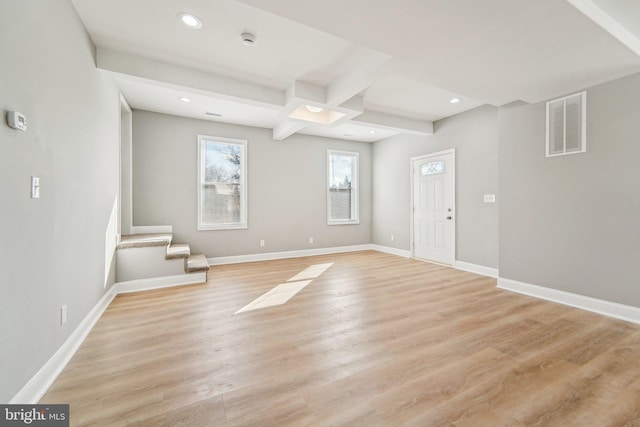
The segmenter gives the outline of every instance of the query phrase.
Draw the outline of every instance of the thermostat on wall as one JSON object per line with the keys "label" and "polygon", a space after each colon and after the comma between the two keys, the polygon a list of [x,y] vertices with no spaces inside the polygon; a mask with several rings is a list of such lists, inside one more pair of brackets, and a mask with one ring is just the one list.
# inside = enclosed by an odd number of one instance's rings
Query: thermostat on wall
{"label": "thermostat on wall", "polygon": [[27,124],[26,117],[22,114],[16,111],[9,111],[7,114],[7,121],[9,126],[15,129],[26,131],[27,129]]}

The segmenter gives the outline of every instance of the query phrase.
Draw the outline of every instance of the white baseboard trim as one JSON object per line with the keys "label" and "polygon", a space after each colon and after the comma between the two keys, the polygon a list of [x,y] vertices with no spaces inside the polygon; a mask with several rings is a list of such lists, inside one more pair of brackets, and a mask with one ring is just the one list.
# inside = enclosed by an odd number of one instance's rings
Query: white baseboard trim
{"label": "white baseboard trim", "polygon": [[303,257],[312,256],[368,250],[373,250],[372,244],[357,245],[336,247],[301,250],[255,254],[232,256],[207,258],[210,266],[232,264],[252,262]]}
{"label": "white baseboard trim", "polygon": [[164,225],[162,226],[131,226],[131,234],[141,234],[162,233],[173,233],[171,225]]}
{"label": "white baseboard trim", "polygon": [[[207,258],[210,266],[264,261],[280,259],[294,258],[350,252],[368,250],[373,250],[407,258],[411,258],[411,251],[374,244],[364,244],[349,246],[325,248],[302,250],[277,252],[220,257]],[[499,270],[483,266],[457,261],[455,267],[462,270],[497,278]]]}
{"label": "white baseboard trim", "polygon": [[68,363],[106,309],[110,304],[117,294],[112,286],[103,296],[51,358],[42,367],[13,398],[9,403],[12,404],[35,404],[39,401]]}
{"label": "white baseboard trim", "polygon": [[381,252],[407,258],[411,258],[411,252],[408,250],[403,250],[395,248],[379,245],[375,244],[371,244],[371,249]]}
{"label": "white baseboard trim", "polygon": [[456,269],[465,271],[494,278],[499,278],[499,273],[498,269],[470,263],[456,260],[454,266]]}
{"label": "white baseboard trim", "polygon": [[103,296],[58,350],[13,398],[9,403],[14,404],[36,404],[46,392],[71,359],[104,312],[118,294],[206,282],[206,272],[179,275],[115,283]]}
{"label": "white baseboard trim", "polygon": [[640,308],[581,295],[526,283],[504,278],[498,278],[498,288],[523,294],[550,301],[578,308],[633,323],[640,324]]}
{"label": "white baseboard trim", "polygon": [[206,282],[206,272],[194,273],[145,279],[134,280],[116,283],[113,287],[118,295],[119,294],[143,291],[171,287],[195,284]]}

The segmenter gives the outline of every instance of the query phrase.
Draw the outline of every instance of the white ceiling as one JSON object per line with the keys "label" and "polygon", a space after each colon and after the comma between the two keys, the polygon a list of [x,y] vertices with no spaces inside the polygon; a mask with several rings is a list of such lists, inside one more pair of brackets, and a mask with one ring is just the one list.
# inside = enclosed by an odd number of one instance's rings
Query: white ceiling
{"label": "white ceiling", "polygon": [[[640,9],[637,0],[380,0],[152,0],[72,0],[97,48],[97,66],[114,76],[131,107],[175,115],[270,128],[277,140],[299,133],[370,142],[400,133],[431,134],[433,121],[485,104],[500,105],[515,101],[538,102],[640,71]],[[348,116],[331,127],[288,119],[287,114],[300,104],[310,103],[345,112]],[[177,18],[178,12],[191,12],[202,20],[203,28],[196,30],[185,27]],[[251,32],[257,36],[253,47],[241,44],[240,33]],[[463,99],[459,104],[448,103],[453,96]],[[189,104],[178,100],[182,97],[190,98]]]}

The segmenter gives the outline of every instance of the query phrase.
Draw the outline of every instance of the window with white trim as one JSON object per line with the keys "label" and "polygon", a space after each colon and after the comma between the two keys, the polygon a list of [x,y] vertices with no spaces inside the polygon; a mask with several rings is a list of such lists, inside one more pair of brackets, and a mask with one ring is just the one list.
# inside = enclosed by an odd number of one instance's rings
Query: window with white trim
{"label": "window with white trim", "polygon": [[247,141],[199,135],[198,140],[198,230],[243,229],[247,228]]}
{"label": "window with white trim", "polygon": [[359,224],[358,183],[359,152],[351,152],[328,150],[328,187],[327,191],[328,221],[328,225],[349,224]]}
{"label": "window with white trim", "polygon": [[550,101],[546,103],[546,157],[586,152],[586,91],[576,94]]}

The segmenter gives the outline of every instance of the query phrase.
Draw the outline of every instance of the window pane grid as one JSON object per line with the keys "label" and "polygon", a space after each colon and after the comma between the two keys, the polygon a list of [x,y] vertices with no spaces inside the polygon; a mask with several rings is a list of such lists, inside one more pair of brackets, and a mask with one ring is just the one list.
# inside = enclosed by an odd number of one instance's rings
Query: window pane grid
{"label": "window pane grid", "polygon": [[578,94],[573,95],[547,102],[547,115],[546,156],[549,157],[561,155],[586,152],[586,91]]}
{"label": "window pane grid", "polygon": [[329,150],[328,155],[328,220],[329,224],[333,224],[358,223],[358,193],[357,189],[358,173],[358,153],[342,152],[333,151]]}
{"label": "window pane grid", "polygon": [[198,195],[199,204],[198,209],[198,228],[204,230],[238,228],[246,228],[246,141],[199,136],[199,165],[200,169]]}
{"label": "window pane grid", "polygon": [[242,222],[241,214],[240,191],[240,184],[203,183],[202,190],[203,197],[202,214],[202,224],[237,224]]}

